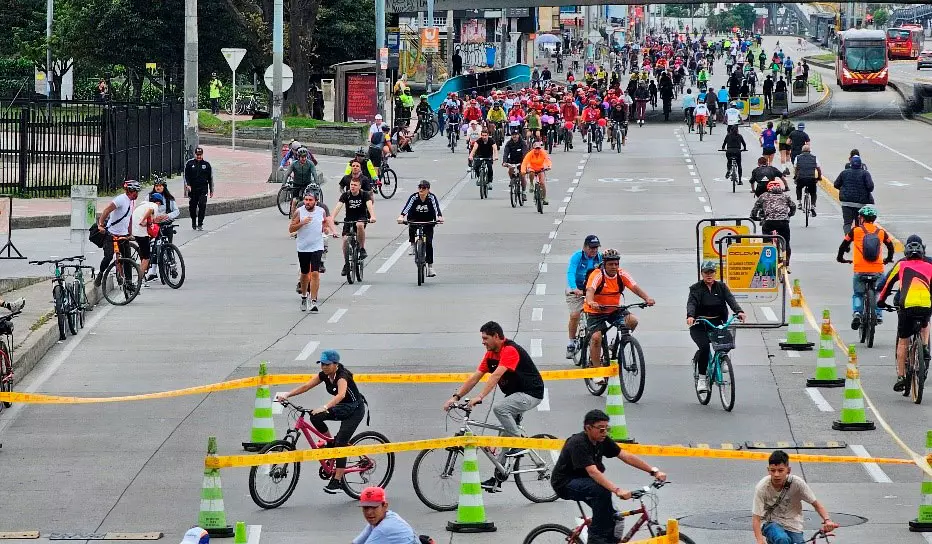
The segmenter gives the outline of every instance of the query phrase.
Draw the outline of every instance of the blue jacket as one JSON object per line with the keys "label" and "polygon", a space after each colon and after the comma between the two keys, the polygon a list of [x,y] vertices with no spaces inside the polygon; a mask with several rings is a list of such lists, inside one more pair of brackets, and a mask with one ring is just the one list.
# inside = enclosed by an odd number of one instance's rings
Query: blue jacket
{"label": "blue jacket", "polygon": [[569,290],[578,289],[585,289],[586,280],[588,273],[597,267],[602,263],[602,258],[601,253],[598,253],[595,258],[590,258],[586,256],[583,250],[579,250],[571,256],[567,269],[567,287]]}

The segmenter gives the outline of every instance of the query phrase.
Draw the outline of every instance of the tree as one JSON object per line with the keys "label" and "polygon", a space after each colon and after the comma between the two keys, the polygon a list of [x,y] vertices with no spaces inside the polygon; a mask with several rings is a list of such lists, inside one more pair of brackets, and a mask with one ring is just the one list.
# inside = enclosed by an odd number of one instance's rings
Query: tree
{"label": "tree", "polygon": [[[72,40],[74,35],[74,26],[76,15],[73,4],[69,2],[56,3],[55,20],[52,30],[51,41],[46,38],[46,2],[42,0],[25,0],[18,2],[13,0],[13,10],[2,17],[7,21],[1,21],[10,25],[12,39],[9,46],[10,51],[34,64],[38,70],[51,75],[51,85],[49,98],[60,97],[62,75],[71,70],[76,54]],[[48,62],[47,52],[51,50],[51,66]]]}
{"label": "tree", "polygon": [[884,7],[876,7],[871,13],[875,27],[885,27],[889,21],[890,17],[890,11]]}
{"label": "tree", "polygon": [[733,5],[729,12],[736,20],[739,27],[743,29],[752,29],[757,17],[756,12],[753,6],[749,4],[736,4],[738,5]]}

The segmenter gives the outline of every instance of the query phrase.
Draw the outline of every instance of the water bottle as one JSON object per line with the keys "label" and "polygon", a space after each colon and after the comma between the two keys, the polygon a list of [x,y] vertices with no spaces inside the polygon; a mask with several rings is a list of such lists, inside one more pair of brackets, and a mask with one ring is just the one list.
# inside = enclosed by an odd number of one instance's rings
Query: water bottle
{"label": "water bottle", "polygon": [[613,535],[615,539],[621,540],[625,535],[625,521],[624,517],[619,512],[615,512],[614,519],[615,519]]}

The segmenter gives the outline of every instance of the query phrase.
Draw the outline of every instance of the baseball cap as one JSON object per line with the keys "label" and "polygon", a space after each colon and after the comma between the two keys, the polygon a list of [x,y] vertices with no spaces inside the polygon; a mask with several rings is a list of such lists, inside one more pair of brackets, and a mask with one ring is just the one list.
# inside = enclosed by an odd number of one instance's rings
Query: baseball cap
{"label": "baseball cap", "polygon": [[151,193],[149,196],[149,200],[152,201],[157,201],[159,202],[164,203],[164,198],[162,194],[158,193]]}
{"label": "baseball cap", "polygon": [[533,148],[536,149],[540,149],[543,147],[542,142],[538,141],[535,141],[533,144]]}
{"label": "baseball cap", "polygon": [[340,357],[339,353],[335,350],[326,350],[322,352],[318,363],[340,363]]}
{"label": "baseball cap", "polygon": [[203,154],[203,148],[199,146],[198,145],[195,149],[195,154]]}
{"label": "baseball cap", "polygon": [[207,544],[210,540],[208,532],[200,527],[195,527],[188,530],[185,534],[180,544]]}
{"label": "baseball cap", "polygon": [[359,501],[359,506],[380,506],[386,501],[386,497],[384,489],[380,487],[367,487],[361,493]]}
{"label": "baseball cap", "polygon": [[599,238],[595,235],[589,235],[585,238],[584,245],[587,247],[600,247],[601,244]]}
{"label": "baseball cap", "polygon": [[383,118],[384,117],[380,114],[377,114],[375,117],[376,120],[382,120]]}

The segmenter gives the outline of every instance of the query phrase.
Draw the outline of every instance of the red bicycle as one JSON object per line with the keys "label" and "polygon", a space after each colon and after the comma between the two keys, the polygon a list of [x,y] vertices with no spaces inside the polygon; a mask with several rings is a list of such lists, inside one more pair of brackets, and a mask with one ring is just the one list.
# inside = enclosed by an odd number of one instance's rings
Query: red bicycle
{"label": "red bicycle", "polygon": [[[636,533],[645,525],[650,537],[666,535],[666,527],[657,522],[657,498],[655,490],[671,482],[655,480],[651,485],[631,491],[631,499],[640,501],[640,507],[633,510],[616,512],[616,526],[623,517],[638,516],[630,530],[620,537],[620,542],[624,543],[632,541]],[[558,543],[583,544],[581,533],[591,525],[591,518],[586,515],[581,502],[576,500],[583,522],[573,529],[557,524],[544,524],[535,528],[525,537],[523,544],[537,544]],[[679,536],[679,541],[685,544],[695,544],[693,540],[681,532]]]}
{"label": "red bicycle", "polygon": [[[14,328],[12,323],[12,319],[21,313],[21,309],[0,317],[0,392],[8,393],[12,392],[14,382],[13,363],[12,359],[13,355],[13,350],[12,335]],[[0,412],[11,406],[10,402],[2,401],[0,404]]]}
{"label": "red bicycle", "polygon": [[[253,466],[249,471],[249,491],[254,502],[259,506],[266,509],[276,508],[285,503],[295,490],[300,474],[301,462]],[[350,456],[347,460],[346,471],[341,482],[344,492],[354,499],[359,499],[362,490],[370,486],[386,487],[392,476],[395,462],[394,453],[387,453],[384,462],[366,455]],[[312,412],[281,398],[280,403],[289,409],[290,425],[283,439],[267,444],[259,454],[294,451],[302,433],[311,449],[333,447],[334,439],[329,433],[323,433],[304,417]],[[386,444],[390,441],[383,434],[373,431],[364,431],[350,439],[349,446]],[[319,478],[330,481],[336,469],[334,459],[320,460]],[[315,440],[312,434],[320,439]]]}

